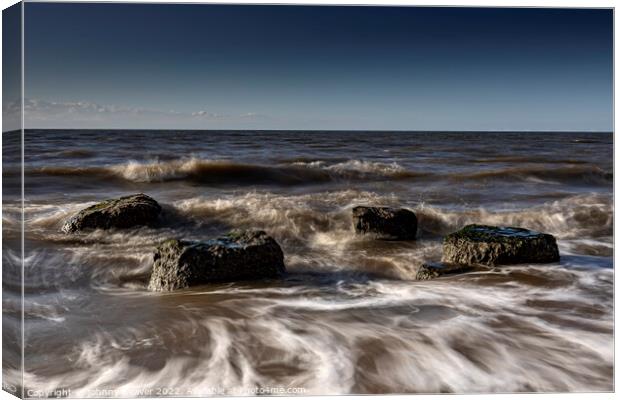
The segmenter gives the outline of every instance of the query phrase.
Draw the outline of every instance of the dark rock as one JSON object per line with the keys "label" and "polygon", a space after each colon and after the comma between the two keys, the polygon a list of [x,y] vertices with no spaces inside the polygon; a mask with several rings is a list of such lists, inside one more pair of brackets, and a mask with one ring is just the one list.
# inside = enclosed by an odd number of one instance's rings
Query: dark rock
{"label": "dark rock", "polygon": [[421,265],[418,270],[416,276],[416,280],[431,280],[442,276],[458,274],[475,271],[486,270],[483,266],[438,262],[429,262]]}
{"label": "dark rock", "polygon": [[202,242],[197,242],[172,239],[161,244],[155,251],[153,269],[148,289],[155,291],[168,291],[208,283],[281,277],[285,272],[282,250],[275,240],[262,231],[241,231],[232,233],[226,236]]}
{"label": "dark rock", "polygon": [[500,227],[480,225],[469,225],[458,231],[444,237],[442,262],[461,264],[476,264],[491,265],[529,263],[547,263],[559,261],[559,253],[556,241],[552,235],[515,227]]}
{"label": "dark rock", "polygon": [[407,240],[411,240],[415,239],[417,228],[417,219],[415,214],[411,210],[382,207],[372,207],[358,206],[353,208],[353,215],[355,231],[361,234],[374,234],[383,239]]}
{"label": "dark rock", "polygon": [[106,200],[82,210],[65,222],[61,229],[64,233],[71,233],[81,231],[87,229],[105,229],[116,228],[120,229],[141,226],[153,226],[158,220],[159,215],[161,211],[161,206],[152,198],[144,194],[138,194],[115,199]]}

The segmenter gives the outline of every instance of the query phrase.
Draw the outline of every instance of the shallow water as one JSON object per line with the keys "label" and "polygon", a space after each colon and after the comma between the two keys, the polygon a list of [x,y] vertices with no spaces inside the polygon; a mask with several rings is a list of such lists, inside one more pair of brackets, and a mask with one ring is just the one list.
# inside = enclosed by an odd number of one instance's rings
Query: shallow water
{"label": "shallow water", "polygon": [[[216,394],[463,393],[537,391],[613,391],[613,243],[612,134],[586,133],[265,132],[131,131],[33,131],[26,132],[25,198],[25,385],[32,395],[49,395],[58,389],[69,389],[71,397],[156,396],[192,396]],[[146,289],[155,244],[169,237],[208,239],[233,228],[259,228],[269,232],[282,246],[289,275],[281,281],[208,285],[171,293],[149,293]],[[562,261],[547,265],[519,265],[428,281],[414,281],[420,263],[441,258],[441,236],[473,222],[494,225],[519,226],[556,235]],[[19,238],[19,135],[4,134],[3,251],[5,382],[19,383],[19,359],[9,346],[18,342],[5,327],[18,327],[20,313]],[[158,200],[166,210],[161,228],[65,235],[58,231],[65,218],[99,200],[142,191]],[[417,242],[387,242],[354,235],[350,209],[357,205],[405,206],[415,211],[420,222]]]}

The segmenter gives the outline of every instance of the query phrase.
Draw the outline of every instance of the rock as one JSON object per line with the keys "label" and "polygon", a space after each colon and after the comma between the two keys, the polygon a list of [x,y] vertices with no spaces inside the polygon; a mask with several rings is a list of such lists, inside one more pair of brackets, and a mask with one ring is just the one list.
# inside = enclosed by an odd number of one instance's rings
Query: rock
{"label": "rock", "polygon": [[372,207],[358,206],[353,208],[353,215],[355,231],[360,234],[374,234],[383,239],[402,240],[411,240],[415,239],[417,228],[417,220],[416,216],[412,211],[405,209],[398,209],[386,207]]}
{"label": "rock", "polygon": [[232,234],[203,242],[188,241],[172,239],[161,244],[155,251],[153,269],[148,288],[153,291],[168,291],[206,283],[281,277],[286,272],[283,260],[283,253],[278,243],[264,232],[250,230],[230,233]]}
{"label": "rock", "polygon": [[547,263],[559,261],[559,253],[556,241],[552,235],[515,227],[500,227],[480,225],[469,225],[458,231],[444,237],[442,261],[447,263],[492,265],[527,263]]}
{"label": "rock", "polygon": [[84,209],[79,212],[65,222],[61,229],[64,233],[72,233],[88,229],[93,229],[128,228],[138,226],[153,226],[157,221],[162,207],[152,198],[144,194],[133,195],[104,201]]}
{"label": "rock", "polygon": [[421,265],[418,270],[416,276],[416,280],[431,280],[443,276],[463,273],[482,270],[487,270],[484,267],[476,265],[468,265],[451,263],[437,262],[429,262]]}

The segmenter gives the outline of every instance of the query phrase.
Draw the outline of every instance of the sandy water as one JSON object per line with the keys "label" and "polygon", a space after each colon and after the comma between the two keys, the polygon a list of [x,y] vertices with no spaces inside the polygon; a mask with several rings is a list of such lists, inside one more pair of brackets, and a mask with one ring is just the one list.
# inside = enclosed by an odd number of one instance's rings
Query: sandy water
{"label": "sandy water", "polygon": [[[587,133],[262,132],[136,131],[30,131],[25,132],[25,192],[25,386],[32,396],[49,396],[65,388],[71,397],[160,396],[193,396],[217,394],[296,394],[563,391],[608,391],[613,389],[613,135]],[[208,285],[170,293],[152,293],[145,291],[156,243],[171,237],[205,239],[225,233],[232,228],[263,228],[283,246],[288,274],[284,280]],[[558,264],[510,266],[431,281],[414,281],[420,263],[441,258],[441,236],[472,222],[526,227],[556,235],[562,257]],[[19,215],[19,135],[4,134],[3,274],[4,382],[20,385],[19,336],[10,332],[19,328],[20,307]],[[161,227],[67,235],[58,232],[63,221],[79,209],[104,199],[143,191],[160,202],[166,211]],[[384,242],[354,235],[350,209],[357,204],[409,207],[420,219],[417,242]]]}

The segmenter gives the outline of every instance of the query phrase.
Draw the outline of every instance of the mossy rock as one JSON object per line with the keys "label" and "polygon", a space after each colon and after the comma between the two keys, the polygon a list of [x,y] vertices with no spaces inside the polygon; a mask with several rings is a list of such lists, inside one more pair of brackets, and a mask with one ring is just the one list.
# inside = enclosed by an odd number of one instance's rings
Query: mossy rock
{"label": "mossy rock", "polygon": [[556,240],[552,235],[517,227],[501,227],[475,224],[466,226],[460,230],[444,237],[442,261],[448,263],[471,265],[475,264],[492,265],[531,263],[549,263],[559,261],[559,252]]}
{"label": "mossy rock", "polygon": [[149,290],[156,291],[170,291],[208,283],[255,280],[281,277],[286,271],[283,258],[283,253],[277,242],[263,231],[248,230],[246,231],[236,231],[228,235],[205,241],[192,241],[172,239],[162,243],[155,249],[153,269],[149,284]]}
{"label": "mossy rock", "polygon": [[106,200],[86,208],[80,211],[65,222],[61,229],[65,233],[73,233],[85,230],[98,229],[122,229],[140,226],[154,226],[158,221],[162,209],[160,205],[152,198],[144,194],[137,194],[116,199]]}

